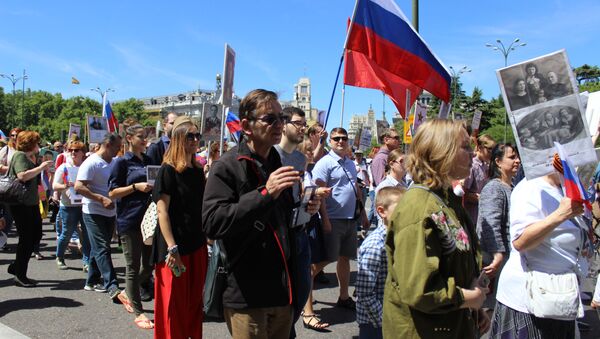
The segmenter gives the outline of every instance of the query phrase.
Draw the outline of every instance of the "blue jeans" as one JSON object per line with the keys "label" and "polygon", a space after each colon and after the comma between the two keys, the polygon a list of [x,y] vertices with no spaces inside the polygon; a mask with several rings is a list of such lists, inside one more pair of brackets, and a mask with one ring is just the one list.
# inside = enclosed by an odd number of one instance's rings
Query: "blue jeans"
{"label": "blue jeans", "polygon": [[90,256],[90,264],[86,281],[86,285],[93,285],[99,282],[102,275],[105,289],[110,290],[118,286],[116,276],[111,257],[111,250],[110,245],[115,222],[115,217],[107,217],[96,214],[89,214],[83,213],[83,219],[86,226],[91,247]]}
{"label": "blue jeans", "polygon": [[370,190],[368,194],[370,199],[371,204],[371,208],[369,210],[368,217],[369,222],[370,220],[371,225],[377,225],[377,216],[375,213],[375,190]]}
{"label": "blue jeans", "polygon": [[382,328],[380,327],[376,327],[371,324],[359,324],[359,339],[383,339]]}
{"label": "blue jeans", "polygon": [[84,220],[81,206],[70,207],[60,206],[57,219],[61,219],[62,226],[57,245],[56,256],[59,258],[63,258],[66,249],[74,232],[77,230],[77,225],[80,224],[82,233],[80,237],[79,237],[82,248],[82,260],[84,265],[89,265],[90,245]]}

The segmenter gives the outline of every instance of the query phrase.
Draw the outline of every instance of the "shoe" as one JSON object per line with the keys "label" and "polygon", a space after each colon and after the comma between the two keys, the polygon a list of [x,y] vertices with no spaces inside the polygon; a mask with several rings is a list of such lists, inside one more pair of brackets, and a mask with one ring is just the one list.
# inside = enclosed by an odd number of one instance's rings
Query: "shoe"
{"label": "shoe", "polygon": [[136,317],[134,321],[137,326],[142,329],[153,329],[154,327],[154,323],[144,315],[143,314]]}
{"label": "shoe", "polygon": [[120,295],[121,291],[118,287],[114,286],[110,288],[109,287],[108,294],[109,296],[113,301],[118,300],[119,300],[118,297]]}
{"label": "shoe", "polygon": [[87,291],[93,291],[101,293],[105,293],[107,291],[103,286],[102,284],[90,285],[92,284],[87,284],[84,286],[84,290]]}
{"label": "shoe", "polygon": [[304,328],[310,329],[319,332],[332,332],[326,328],[330,326],[328,325],[330,324],[322,322],[315,314],[306,315],[308,314],[302,314]]}
{"label": "shoe", "polygon": [[69,267],[65,264],[64,259],[58,258],[57,256],[56,261],[56,263],[59,270],[67,270],[68,268]]}
{"label": "shoe", "polygon": [[86,273],[89,271],[89,266],[88,264],[84,264],[82,268],[82,270],[85,274]]}
{"label": "shoe", "polygon": [[21,287],[29,288],[34,287],[37,285],[37,282],[36,282],[25,277],[26,278],[19,278],[15,276],[14,279],[15,285]]}
{"label": "shoe", "polygon": [[356,310],[356,305],[354,300],[350,297],[347,297],[349,298],[343,300],[339,298],[336,304],[336,307],[344,308],[352,310]]}
{"label": "shoe", "polygon": [[329,280],[326,276],[323,271],[320,271],[315,277],[314,281],[323,284],[329,284],[330,281]]}
{"label": "shoe", "polygon": [[592,300],[590,304],[590,307],[593,309],[599,309],[600,307],[600,302],[595,302],[597,301]]}
{"label": "shoe", "polygon": [[140,295],[141,301],[146,302],[148,302],[152,300],[153,298],[153,296],[149,289],[140,286]]}
{"label": "shoe", "polygon": [[124,307],[127,312],[130,313],[134,313],[134,310],[132,304],[127,295],[125,291],[126,290],[124,290],[120,292],[117,297],[118,299]]}
{"label": "shoe", "polygon": [[44,257],[40,252],[33,252],[34,255],[37,260],[41,260],[45,258]]}
{"label": "shoe", "polygon": [[7,268],[7,272],[12,275],[15,275],[15,270],[14,263],[10,263],[12,264],[9,264]]}
{"label": "shoe", "polygon": [[86,291],[92,291],[94,290],[94,286],[92,285],[86,284],[83,289]]}

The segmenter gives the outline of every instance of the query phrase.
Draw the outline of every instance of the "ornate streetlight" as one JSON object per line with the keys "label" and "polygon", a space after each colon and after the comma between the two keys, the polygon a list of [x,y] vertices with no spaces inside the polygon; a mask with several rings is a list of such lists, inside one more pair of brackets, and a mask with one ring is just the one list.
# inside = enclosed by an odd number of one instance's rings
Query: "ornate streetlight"
{"label": "ornate streetlight", "polygon": [[[513,51],[520,47],[526,46],[526,43],[520,42],[520,38],[515,38],[513,42],[506,48],[502,41],[499,39],[496,40],[496,44],[486,43],[485,47],[491,48],[495,51],[499,51],[503,55],[504,59],[504,66],[507,67],[507,63],[509,54]],[[505,113],[504,126],[504,143],[506,143],[507,129],[507,117]]]}
{"label": "ornate streetlight", "polygon": [[[23,72],[23,76],[19,77],[15,77],[14,73],[9,75],[5,74],[0,74],[0,77],[8,79],[12,83],[13,103],[13,113],[16,117],[16,107],[15,103],[16,87],[16,83],[21,80],[23,80],[23,93],[24,91],[24,81],[28,79],[28,77],[25,73],[25,69]],[[24,128],[23,123],[24,125],[24,118],[22,114],[22,120],[21,123],[23,128]],[[22,103],[24,99],[25,98],[22,98]],[[22,109],[22,113],[23,113],[23,107]]]}
{"label": "ornate streetlight", "polygon": [[458,94],[457,92],[458,90],[458,81],[461,75],[465,73],[467,73],[473,71],[466,66],[464,66],[458,70],[453,67],[453,66],[449,66],[450,70],[453,88],[452,86],[452,119],[454,120],[455,116],[454,112],[456,107],[456,98]]}

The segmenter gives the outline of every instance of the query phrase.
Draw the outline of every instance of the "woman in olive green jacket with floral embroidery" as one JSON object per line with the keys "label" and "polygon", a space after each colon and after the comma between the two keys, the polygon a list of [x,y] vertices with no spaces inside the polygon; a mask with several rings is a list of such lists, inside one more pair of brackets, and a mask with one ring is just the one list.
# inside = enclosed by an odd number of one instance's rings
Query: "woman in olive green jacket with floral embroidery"
{"label": "woman in olive green jacket with floral embroidery", "polygon": [[484,279],[478,280],[481,268],[481,258],[474,225],[463,208],[460,199],[453,194],[451,181],[462,179],[469,175],[472,159],[472,151],[468,133],[462,123],[445,120],[433,120],[421,125],[412,143],[408,158],[408,169],[412,176],[414,183],[401,200],[393,215],[386,241],[388,261],[388,275],[385,288],[383,316],[383,332],[385,338],[475,338],[478,334],[487,332],[490,323],[487,314],[480,309],[488,289]]}

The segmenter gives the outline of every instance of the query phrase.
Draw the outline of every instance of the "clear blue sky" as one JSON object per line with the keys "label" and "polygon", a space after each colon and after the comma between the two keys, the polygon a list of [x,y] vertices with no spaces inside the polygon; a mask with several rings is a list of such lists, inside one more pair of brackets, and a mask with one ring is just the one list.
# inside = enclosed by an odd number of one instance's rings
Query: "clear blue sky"
{"label": "clear blue sky", "polygon": [[[0,6],[0,73],[20,74],[25,68],[30,77],[25,86],[33,89],[61,93],[66,97],[81,95],[98,98],[89,88],[115,88],[110,97],[114,100],[182,92],[198,88],[214,88],[215,73],[222,73],[224,44],[229,43],[237,53],[234,91],[241,97],[253,88],[264,88],[278,91],[283,100],[291,99],[294,84],[303,74],[311,78],[313,93],[313,106],[326,110],[329,101],[345,35],[346,20],[352,13],[354,0],[159,1],[96,1],[4,1]],[[509,64],[521,61],[565,48],[574,67],[587,63],[599,65],[600,2],[596,0],[564,1],[560,0],[530,1],[426,1],[420,0],[420,33],[445,65],[457,68],[467,66],[473,71],[462,76],[463,88],[470,94],[475,85],[481,87],[486,98],[499,95],[495,70],[504,64],[502,54],[485,47],[485,43],[500,39],[508,43],[517,37],[528,44],[509,55]],[[352,114],[365,113],[371,103],[380,117],[383,104],[381,93],[375,90],[346,87],[344,126]],[[341,103],[338,87],[328,128],[339,124]],[[409,19],[412,15],[412,1],[396,0]],[[395,110],[390,100],[385,101],[388,120]],[[12,85],[7,79],[0,79],[0,85],[8,91]],[[70,85],[71,75],[82,81],[80,85]]]}

